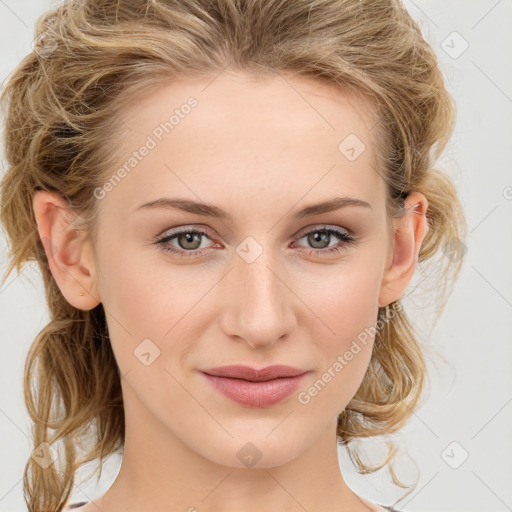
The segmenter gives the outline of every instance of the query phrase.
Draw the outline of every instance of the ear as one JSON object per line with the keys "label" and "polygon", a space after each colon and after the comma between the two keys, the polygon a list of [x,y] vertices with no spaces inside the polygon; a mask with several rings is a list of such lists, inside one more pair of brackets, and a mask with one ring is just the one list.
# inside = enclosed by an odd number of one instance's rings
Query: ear
{"label": "ear", "polygon": [[424,195],[415,191],[409,194],[405,200],[406,213],[403,218],[396,219],[393,243],[390,252],[386,269],[383,275],[379,297],[379,307],[383,307],[402,297],[415,271],[422,242],[428,229],[426,214],[428,206],[428,202]]}
{"label": "ear", "polygon": [[71,222],[77,217],[72,214],[66,201],[57,194],[41,190],[37,190],[33,198],[33,209],[37,224],[39,235],[43,244],[51,272],[62,294],[71,305],[79,309],[86,310],[92,309],[101,302],[95,285],[93,260],[90,242],[84,239],[86,233],[78,230]]}

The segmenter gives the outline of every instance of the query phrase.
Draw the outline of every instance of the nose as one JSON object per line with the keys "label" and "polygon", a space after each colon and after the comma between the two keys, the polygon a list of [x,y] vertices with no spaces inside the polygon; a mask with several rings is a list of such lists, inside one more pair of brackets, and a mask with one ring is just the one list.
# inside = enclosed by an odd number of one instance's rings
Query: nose
{"label": "nose", "polygon": [[289,282],[290,278],[283,265],[278,265],[268,249],[263,251],[257,259],[250,263],[237,255],[234,259],[234,267],[222,281],[222,289],[220,293],[226,298],[221,312],[220,325],[226,335],[243,340],[253,348],[262,348],[273,345],[277,341],[291,333],[296,325],[296,307],[300,302],[294,294]]}

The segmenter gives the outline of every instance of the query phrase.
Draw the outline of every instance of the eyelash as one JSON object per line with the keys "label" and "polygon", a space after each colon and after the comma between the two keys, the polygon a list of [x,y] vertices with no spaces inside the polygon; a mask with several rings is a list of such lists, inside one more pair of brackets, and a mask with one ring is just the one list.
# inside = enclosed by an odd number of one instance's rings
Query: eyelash
{"label": "eyelash", "polygon": [[[339,238],[342,245],[338,245],[325,249],[305,249],[309,256],[319,256],[323,257],[337,253],[348,246],[357,244],[358,238],[351,233],[331,228],[325,226],[321,226],[323,227],[314,229],[302,234],[297,240],[317,232],[329,234]],[[187,257],[202,256],[207,249],[187,251],[182,249],[178,250],[164,244],[184,233],[203,235],[210,239],[209,234],[212,234],[208,231],[192,229],[184,229],[179,231],[169,234],[160,239],[155,242],[164,251],[180,257]]]}

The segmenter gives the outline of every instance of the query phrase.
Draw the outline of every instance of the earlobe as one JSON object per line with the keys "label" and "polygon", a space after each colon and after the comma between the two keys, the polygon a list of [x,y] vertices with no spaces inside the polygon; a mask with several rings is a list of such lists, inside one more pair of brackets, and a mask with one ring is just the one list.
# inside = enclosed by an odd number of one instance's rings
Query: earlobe
{"label": "earlobe", "polygon": [[93,276],[94,272],[92,259],[89,255],[85,233],[78,230],[72,224],[73,215],[64,199],[55,193],[40,190],[36,192],[33,198],[33,209],[39,235],[45,251],[50,270],[59,288],[66,299],[71,305],[79,309],[86,310],[92,309],[101,302],[95,284]]}
{"label": "earlobe", "polygon": [[391,258],[391,263],[384,271],[379,298],[379,307],[383,307],[402,297],[415,272],[421,245],[428,228],[426,214],[428,206],[428,202],[424,195],[415,191],[406,196],[405,204],[406,212],[403,218],[399,219],[395,228],[393,250]]}

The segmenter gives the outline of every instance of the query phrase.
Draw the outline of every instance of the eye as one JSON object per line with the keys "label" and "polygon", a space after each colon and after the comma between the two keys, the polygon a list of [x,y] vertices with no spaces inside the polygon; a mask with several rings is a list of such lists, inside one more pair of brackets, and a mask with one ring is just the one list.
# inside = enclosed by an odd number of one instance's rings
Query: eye
{"label": "eye", "polygon": [[[309,255],[322,257],[328,255],[332,255],[333,253],[337,253],[350,245],[356,244],[357,239],[353,233],[323,226],[323,227],[311,230],[302,235],[300,239],[306,238],[307,243],[314,248],[307,251]],[[338,243],[330,246],[329,243],[334,237],[338,239]]]}
{"label": "eye", "polygon": [[[207,230],[187,228],[168,234],[154,243],[160,245],[163,251],[182,257],[202,256],[210,247],[201,247],[204,238],[209,239],[214,236],[212,230]],[[353,233],[325,226],[321,227],[304,233],[298,240],[305,238],[310,247],[305,249],[310,256],[324,256],[339,252],[347,246],[357,243],[357,239]],[[333,238],[333,237],[339,241],[334,245],[329,245]],[[175,241],[175,246],[170,243]]]}
{"label": "eye", "polygon": [[[184,229],[166,236],[156,242],[165,251],[176,255],[185,257],[198,256],[205,252],[201,246],[202,242],[202,238],[209,238],[210,231],[193,229]],[[177,242],[177,247],[168,244],[172,241]]]}

